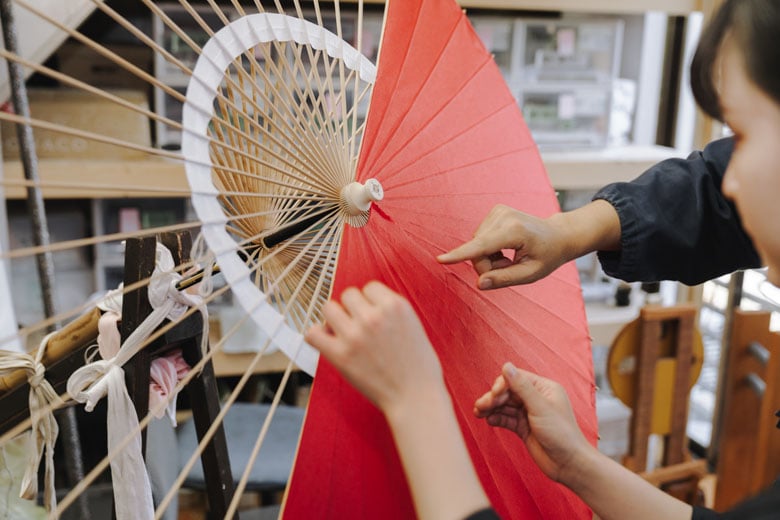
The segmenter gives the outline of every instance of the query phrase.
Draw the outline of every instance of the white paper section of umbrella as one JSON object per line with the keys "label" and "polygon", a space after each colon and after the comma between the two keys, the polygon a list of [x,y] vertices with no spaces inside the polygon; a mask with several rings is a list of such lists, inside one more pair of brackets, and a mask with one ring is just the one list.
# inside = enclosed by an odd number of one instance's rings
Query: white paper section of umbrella
{"label": "white paper section of umbrella", "polygon": [[207,128],[212,116],[211,108],[226,69],[232,61],[247,50],[261,43],[293,41],[326,52],[331,58],[343,60],[346,66],[357,73],[363,82],[374,83],[377,70],[373,63],[347,43],[322,27],[298,18],[272,13],[260,13],[243,17],[222,28],[204,46],[194,69],[187,91],[183,112],[182,154],[185,159],[185,169],[192,192],[192,204],[202,223],[202,232],[237,300],[265,335],[303,370],[314,376],[318,359],[318,352],[305,342],[302,335],[288,326],[275,308],[268,303],[267,298],[251,281],[249,268],[236,255],[237,243],[226,231],[227,218],[217,198],[218,192],[212,181]]}

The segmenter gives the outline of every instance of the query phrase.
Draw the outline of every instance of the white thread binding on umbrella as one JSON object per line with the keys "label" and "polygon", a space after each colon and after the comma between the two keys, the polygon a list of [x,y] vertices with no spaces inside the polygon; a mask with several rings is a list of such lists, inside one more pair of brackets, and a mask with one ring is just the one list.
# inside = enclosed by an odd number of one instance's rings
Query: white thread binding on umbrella
{"label": "white thread binding on umbrella", "polygon": [[181,150],[188,180],[193,193],[192,204],[203,224],[202,232],[214,254],[222,272],[237,299],[264,333],[299,367],[310,375],[314,375],[319,354],[304,341],[302,335],[289,327],[275,308],[267,302],[267,297],[252,284],[249,269],[236,254],[236,243],[224,227],[228,220],[218,200],[219,193],[211,178],[212,163],[209,154],[209,141],[207,131],[211,116],[203,113],[198,107],[211,106],[227,67],[245,51],[261,43],[293,41],[326,52],[331,58],[340,59],[366,83],[374,83],[376,76],[376,68],[373,63],[342,39],[322,27],[301,19],[274,13],[261,13],[242,17],[218,31],[204,46],[192,74],[183,108],[183,132]]}

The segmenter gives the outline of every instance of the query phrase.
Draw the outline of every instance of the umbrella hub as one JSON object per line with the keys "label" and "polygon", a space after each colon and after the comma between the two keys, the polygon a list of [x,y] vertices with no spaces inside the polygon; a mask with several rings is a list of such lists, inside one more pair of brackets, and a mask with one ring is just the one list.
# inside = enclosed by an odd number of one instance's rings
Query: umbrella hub
{"label": "umbrella hub", "polygon": [[369,179],[363,184],[357,182],[353,182],[345,186],[341,191],[341,199],[344,209],[349,216],[356,216],[364,214],[369,210],[372,201],[378,201],[383,199],[384,192],[382,187],[378,180],[374,179]]}

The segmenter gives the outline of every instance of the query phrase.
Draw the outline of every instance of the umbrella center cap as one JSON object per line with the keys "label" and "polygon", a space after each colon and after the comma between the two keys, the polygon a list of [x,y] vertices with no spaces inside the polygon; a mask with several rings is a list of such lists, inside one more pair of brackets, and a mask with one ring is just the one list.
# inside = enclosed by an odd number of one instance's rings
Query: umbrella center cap
{"label": "umbrella center cap", "polygon": [[374,179],[369,179],[363,184],[357,182],[353,182],[345,186],[341,192],[341,198],[344,204],[344,208],[347,213],[352,216],[356,216],[368,211],[372,201],[377,201],[382,200],[384,192],[382,187],[378,180]]}

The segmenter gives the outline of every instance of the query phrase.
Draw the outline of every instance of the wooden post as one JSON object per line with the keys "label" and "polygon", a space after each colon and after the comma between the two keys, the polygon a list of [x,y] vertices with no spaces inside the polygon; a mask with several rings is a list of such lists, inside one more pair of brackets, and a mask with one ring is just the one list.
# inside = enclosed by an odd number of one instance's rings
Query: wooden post
{"label": "wooden post", "polygon": [[[203,325],[200,313],[195,313],[177,324],[161,337],[138,352],[125,366],[128,392],[133,400],[140,421],[149,413],[149,390],[151,361],[155,356],[168,351],[175,347],[182,349],[183,358],[192,366],[202,358],[200,349]],[[148,280],[155,266],[157,240],[153,237],[128,239],[126,246],[125,271],[124,283],[126,288],[139,281],[144,281],[140,287],[124,295],[122,314],[122,343],[152,311],[147,292]],[[231,472],[224,429],[221,425],[207,444],[201,456],[204,470],[210,514],[215,518],[224,518],[234,493],[234,484]],[[200,374],[191,380],[187,388],[191,398],[193,414],[198,440],[202,439],[220,411],[216,381],[213,366],[209,361]],[[188,259],[191,247],[191,238],[187,232],[162,234],[159,241],[171,251],[175,265],[180,266]],[[146,453],[146,435],[145,429],[142,433],[143,453]]]}
{"label": "wooden post", "polygon": [[769,331],[771,313],[762,311],[752,312],[735,310],[726,376],[723,425],[720,436],[717,471],[717,489],[715,497],[715,509],[724,510],[769,486],[780,474],[780,432],[775,427],[776,418],[774,412],[780,404],[780,333]]}
{"label": "wooden post", "polygon": [[[688,409],[688,395],[693,357],[694,325],[696,310],[693,306],[660,307],[648,306],[641,309],[639,320],[641,330],[637,355],[635,402],[633,408],[631,421],[629,453],[624,464],[633,471],[642,472],[647,470],[648,440],[651,433],[658,433],[664,436],[665,443],[663,465],[668,466],[688,461],[686,428]],[[671,345],[669,351],[662,350],[661,344]]]}

